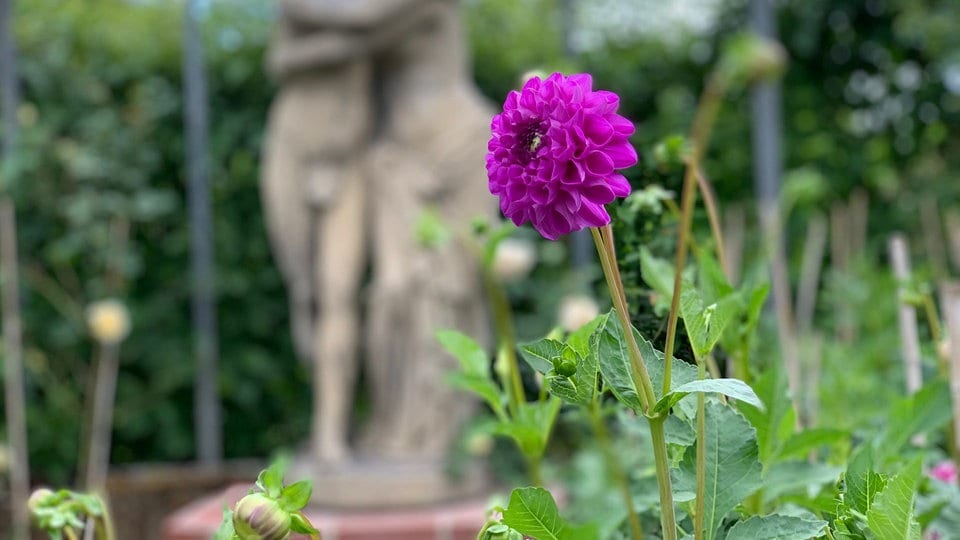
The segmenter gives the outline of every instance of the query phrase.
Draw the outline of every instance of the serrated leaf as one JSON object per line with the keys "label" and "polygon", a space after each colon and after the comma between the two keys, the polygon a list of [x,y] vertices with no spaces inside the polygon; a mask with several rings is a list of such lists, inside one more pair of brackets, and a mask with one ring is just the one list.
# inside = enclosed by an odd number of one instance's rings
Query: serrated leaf
{"label": "serrated leaf", "polygon": [[867,523],[872,532],[879,538],[886,540],[920,540],[921,529],[914,516],[914,502],[917,488],[921,473],[921,459],[917,458],[912,461],[877,494],[873,504],[867,514]]}
{"label": "serrated leaf", "polygon": [[725,328],[734,318],[740,310],[740,297],[736,294],[730,294],[710,304],[705,306],[699,291],[690,284],[685,284],[681,293],[680,310],[691,345],[697,358],[706,358],[722,335]]}
{"label": "serrated leaf", "polygon": [[435,337],[446,350],[458,360],[464,372],[473,375],[488,377],[490,360],[483,348],[474,340],[463,333],[453,330],[441,330],[435,333]]}
{"label": "serrated leaf", "polygon": [[511,528],[527,536],[541,540],[593,540],[597,538],[596,529],[589,526],[574,527],[567,523],[560,515],[552,495],[546,489],[535,487],[513,489],[511,495],[509,505],[503,512],[502,522]]}
{"label": "serrated leaf", "polygon": [[763,404],[749,385],[738,379],[703,379],[684,383],[658,401],[654,409],[655,412],[667,411],[683,398],[691,393],[700,392],[706,393],[713,392],[722,394],[754,406],[760,409],[764,408]]}
{"label": "serrated leaf", "polygon": [[[708,540],[714,539],[724,517],[748,496],[761,487],[761,467],[758,457],[756,431],[740,413],[731,407],[715,401],[708,401],[705,405],[705,487],[703,509],[704,537]],[[674,492],[678,501],[693,499],[696,492],[696,446],[690,446],[685,453],[679,469],[675,471]]]}
{"label": "serrated leaf", "polygon": [[743,521],[737,522],[727,533],[726,540],[805,540],[822,536],[828,525],[826,521],[808,519],[799,517],[774,514],[765,516],[755,516]]}
{"label": "serrated leaf", "polygon": [[308,480],[301,480],[285,487],[283,489],[278,500],[280,507],[287,512],[295,512],[300,510],[308,504],[312,493],[312,482]]}
{"label": "serrated leaf", "polygon": [[874,452],[872,446],[864,445],[855,454],[849,462],[844,478],[844,500],[847,506],[862,514],[867,514],[871,507],[875,496],[884,487],[885,481],[883,476],[874,471]]}
{"label": "serrated leaf", "polygon": [[903,446],[916,434],[938,429],[951,420],[951,399],[947,383],[940,378],[926,384],[913,395],[896,401],[893,405],[887,421],[887,426],[878,446],[879,458],[898,455]]}
{"label": "serrated leaf", "polygon": [[533,342],[519,345],[519,350],[525,361],[536,371],[545,375],[549,373],[553,368],[553,360],[561,356],[564,345],[562,342],[552,339],[545,338]]}
{"label": "serrated leaf", "polygon": [[460,372],[446,373],[445,381],[452,386],[462,390],[470,392],[478,396],[485,401],[499,418],[505,417],[505,413],[501,401],[501,396],[499,387],[486,376],[482,376]]}
{"label": "serrated leaf", "polygon": [[[617,315],[611,310],[605,324],[597,329],[597,349],[599,356],[599,369],[605,384],[619,401],[639,414],[643,413],[637,390],[633,383],[627,342]],[[661,395],[665,362],[663,353],[656,350],[650,342],[643,338],[634,327],[633,333],[657,397]],[[672,365],[671,387],[675,389],[681,385],[697,379],[696,367],[674,358]]]}
{"label": "serrated leaf", "polygon": [[849,433],[843,430],[824,428],[810,428],[798,433],[796,433],[786,440],[776,453],[777,458],[782,459],[805,457],[811,452],[821,447],[831,445],[849,438]]}

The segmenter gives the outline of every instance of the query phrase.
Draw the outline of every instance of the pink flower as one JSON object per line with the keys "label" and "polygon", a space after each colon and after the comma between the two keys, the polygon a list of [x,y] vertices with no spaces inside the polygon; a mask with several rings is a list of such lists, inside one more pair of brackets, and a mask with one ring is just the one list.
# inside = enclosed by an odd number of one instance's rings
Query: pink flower
{"label": "pink flower", "polygon": [[555,73],[544,79],[532,77],[519,92],[513,91],[507,96],[502,112],[493,118],[486,162],[490,193],[500,197],[501,211],[517,225],[528,222],[546,238],[553,240],[565,234],[588,227],[600,227],[611,222],[604,205],[630,193],[630,184],[617,170],[637,164],[637,152],[628,140],[634,131],[633,123],[618,114],[619,97],[613,92],[592,89],[592,77],[588,74],[563,75]]}
{"label": "pink flower", "polygon": [[956,484],[958,477],[958,467],[951,461],[944,461],[934,466],[928,473],[930,477],[948,484]]}

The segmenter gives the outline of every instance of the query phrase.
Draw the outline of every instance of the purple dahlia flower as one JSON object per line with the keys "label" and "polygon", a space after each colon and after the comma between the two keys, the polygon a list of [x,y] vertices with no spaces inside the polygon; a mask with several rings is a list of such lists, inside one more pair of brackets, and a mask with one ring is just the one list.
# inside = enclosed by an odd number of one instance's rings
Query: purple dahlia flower
{"label": "purple dahlia flower", "polygon": [[563,75],[555,72],[544,80],[533,76],[519,92],[512,90],[507,97],[502,112],[493,118],[486,162],[490,193],[500,197],[501,211],[517,225],[528,222],[547,239],[553,240],[568,233],[588,227],[599,227],[610,223],[610,217],[603,205],[630,194],[630,184],[617,170],[636,165],[637,152],[628,140],[634,131],[633,123],[618,114],[619,97],[613,92],[592,89],[592,77],[588,74]]}

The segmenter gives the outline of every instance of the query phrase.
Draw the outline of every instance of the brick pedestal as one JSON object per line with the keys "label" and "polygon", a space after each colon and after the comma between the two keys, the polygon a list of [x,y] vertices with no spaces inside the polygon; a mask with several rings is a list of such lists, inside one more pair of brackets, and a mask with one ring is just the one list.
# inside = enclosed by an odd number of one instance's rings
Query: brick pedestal
{"label": "brick pedestal", "polygon": [[[475,540],[477,533],[484,523],[489,500],[485,498],[475,498],[467,500],[399,510],[355,510],[307,509],[305,513],[312,523],[321,531],[323,540]],[[232,507],[249,489],[249,485],[238,485],[190,504],[171,515],[164,523],[164,540],[210,540],[219,525],[224,507]]]}

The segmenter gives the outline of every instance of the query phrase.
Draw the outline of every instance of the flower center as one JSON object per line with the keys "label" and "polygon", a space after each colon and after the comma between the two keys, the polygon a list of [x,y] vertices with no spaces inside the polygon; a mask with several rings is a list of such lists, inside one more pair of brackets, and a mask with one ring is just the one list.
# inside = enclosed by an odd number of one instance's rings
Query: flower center
{"label": "flower center", "polygon": [[521,140],[521,144],[520,146],[526,155],[526,159],[532,159],[536,154],[538,150],[542,147],[544,134],[541,129],[541,126],[535,124],[530,126],[529,126]]}

